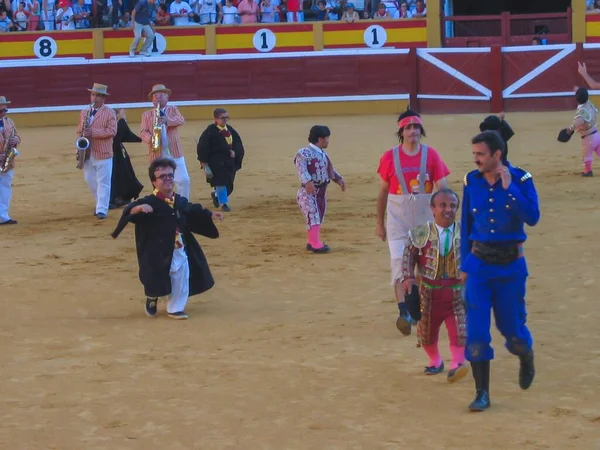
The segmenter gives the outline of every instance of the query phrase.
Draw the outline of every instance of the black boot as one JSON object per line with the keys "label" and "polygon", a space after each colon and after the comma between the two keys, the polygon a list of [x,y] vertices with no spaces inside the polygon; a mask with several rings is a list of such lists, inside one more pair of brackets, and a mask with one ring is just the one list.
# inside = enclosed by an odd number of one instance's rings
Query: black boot
{"label": "black boot", "polygon": [[483,361],[479,362],[471,362],[473,376],[476,387],[476,396],[472,403],[468,406],[471,411],[483,411],[491,406],[489,391],[490,361]]}
{"label": "black boot", "polygon": [[523,355],[519,356],[520,361],[519,382],[520,387],[524,390],[528,389],[531,385],[534,379],[535,374],[534,359],[534,355],[532,349],[527,355]]}

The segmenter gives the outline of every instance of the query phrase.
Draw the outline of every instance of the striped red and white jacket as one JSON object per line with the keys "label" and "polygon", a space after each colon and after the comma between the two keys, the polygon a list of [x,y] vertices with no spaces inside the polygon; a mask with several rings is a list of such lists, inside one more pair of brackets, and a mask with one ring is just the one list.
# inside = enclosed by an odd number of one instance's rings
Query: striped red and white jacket
{"label": "striped red and white jacket", "polygon": [[[113,157],[113,139],[117,131],[117,125],[116,114],[113,109],[103,105],[97,110],[91,123],[88,128],[91,132],[90,145],[91,155],[94,159],[101,160]],[[80,118],[77,133],[79,138],[81,136],[82,126],[88,109],[80,111]]]}
{"label": "striped red and white jacket", "polygon": [[18,133],[16,126],[12,120],[5,117],[3,121],[4,126],[3,130],[0,130],[0,151],[4,150],[5,144],[5,136],[9,137],[14,129],[15,136],[18,140],[17,146],[21,144],[21,139]]}
{"label": "striped red and white jacket", "polygon": [[[168,105],[164,108],[165,115],[167,119],[167,135],[170,153],[175,160],[183,156],[183,150],[180,141],[178,127],[184,124],[185,120],[176,106]],[[155,109],[144,112],[141,121],[141,129],[140,136],[143,142],[148,145],[150,162],[160,157],[161,153],[152,151],[152,133],[155,116]]]}

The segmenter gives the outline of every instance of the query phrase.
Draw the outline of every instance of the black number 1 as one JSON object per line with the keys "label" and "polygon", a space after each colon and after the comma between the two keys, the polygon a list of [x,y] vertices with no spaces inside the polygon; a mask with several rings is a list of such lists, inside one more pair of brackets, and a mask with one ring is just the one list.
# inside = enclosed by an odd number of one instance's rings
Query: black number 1
{"label": "black number 1", "polygon": [[372,46],[373,45],[379,45],[379,42],[377,36],[377,28],[373,28],[371,32],[373,36]]}
{"label": "black number 1", "polygon": [[152,53],[158,53],[157,42],[157,37],[155,36],[153,40]]}
{"label": "black number 1", "polygon": [[264,49],[268,49],[267,40],[267,34],[266,32],[262,32],[260,36],[261,36],[262,40],[262,43],[261,48]]}

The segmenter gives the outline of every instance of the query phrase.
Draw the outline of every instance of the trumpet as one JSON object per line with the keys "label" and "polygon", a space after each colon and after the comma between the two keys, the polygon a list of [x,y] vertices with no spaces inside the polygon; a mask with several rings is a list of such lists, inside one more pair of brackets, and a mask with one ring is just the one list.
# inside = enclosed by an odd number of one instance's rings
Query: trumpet
{"label": "trumpet", "polygon": [[5,144],[0,155],[0,173],[6,173],[12,168],[13,162],[14,157],[19,154],[16,147],[12,147],[10,144],[10,140],[15,136],[15,132],[14,123],[9,119],[6,116],[4,119],[6,123],[10,120],[12,125],[10,134],[7,136],[5,136]]}
{"label": "trumpet", "polygon": [[82,126],[81,134],[82,136],[75,140],[75,145],[77,150],[76,154],[77,158],[77,163],[76,167],[79,169],[83,169],[84,163],[89,157],[89,153],[90,141],[84,135],[86,131],[89,126],[89,120],[90,116],[94,103],[91,103],[88,108]]}

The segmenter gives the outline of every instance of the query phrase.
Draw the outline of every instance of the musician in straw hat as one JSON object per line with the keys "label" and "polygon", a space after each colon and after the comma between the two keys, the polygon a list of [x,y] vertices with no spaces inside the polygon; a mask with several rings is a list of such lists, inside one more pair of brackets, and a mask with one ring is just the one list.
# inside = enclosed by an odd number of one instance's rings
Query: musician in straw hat
{"label": "musician in straw hat", "polygon": [[104,104],[108,95],[106,85],[94,83],[92,89],[87,89],[90,93],[91,105],[80,112],[80,118],[77,133],[78,137],[86,137],[90,143],[90,147],[86,154],[86,160],[83,166],[84,178],[96,202],[94,215],[100,219],[105,219],[109,210],[113,157],[113,139],[117,131],[117,124],[115,112]]}
{"label": "musician in straw hat", "polygon": [[[162,84],[155,84],[148,96],[149,100],[153,103],[154,108],[143,113],[141,124],[141,131],[140,136],[149,148],[149,161],[151,162],[157,158],[166,157],[173,159],[175,161],[177,168],[174,179],[176,192],[182,196],[189,199],[190,191],[190,178],[187,170],[178,128],[186,122],[176,106],[168,105],[169,97],[172,91]],[[156,122],[161,128],[161,132],[160,147],[159,151],[155,151],[152,144],[153,130]],[[156,111],[158,107],[160,115],[157,119],[156,115]]]}
{"label": "musician in straw hat", "polygon": [[0,225],[6,225],[17,224],[17,221],[10,218],[9,210],[12,193],[12,183],[14,172],[14,156],[7,164],[5,151],[17,147],[21,141],[14,123],[11,119],[6,117],[8,110],[7,106],[11,103],[4,96],[0,96]]}

